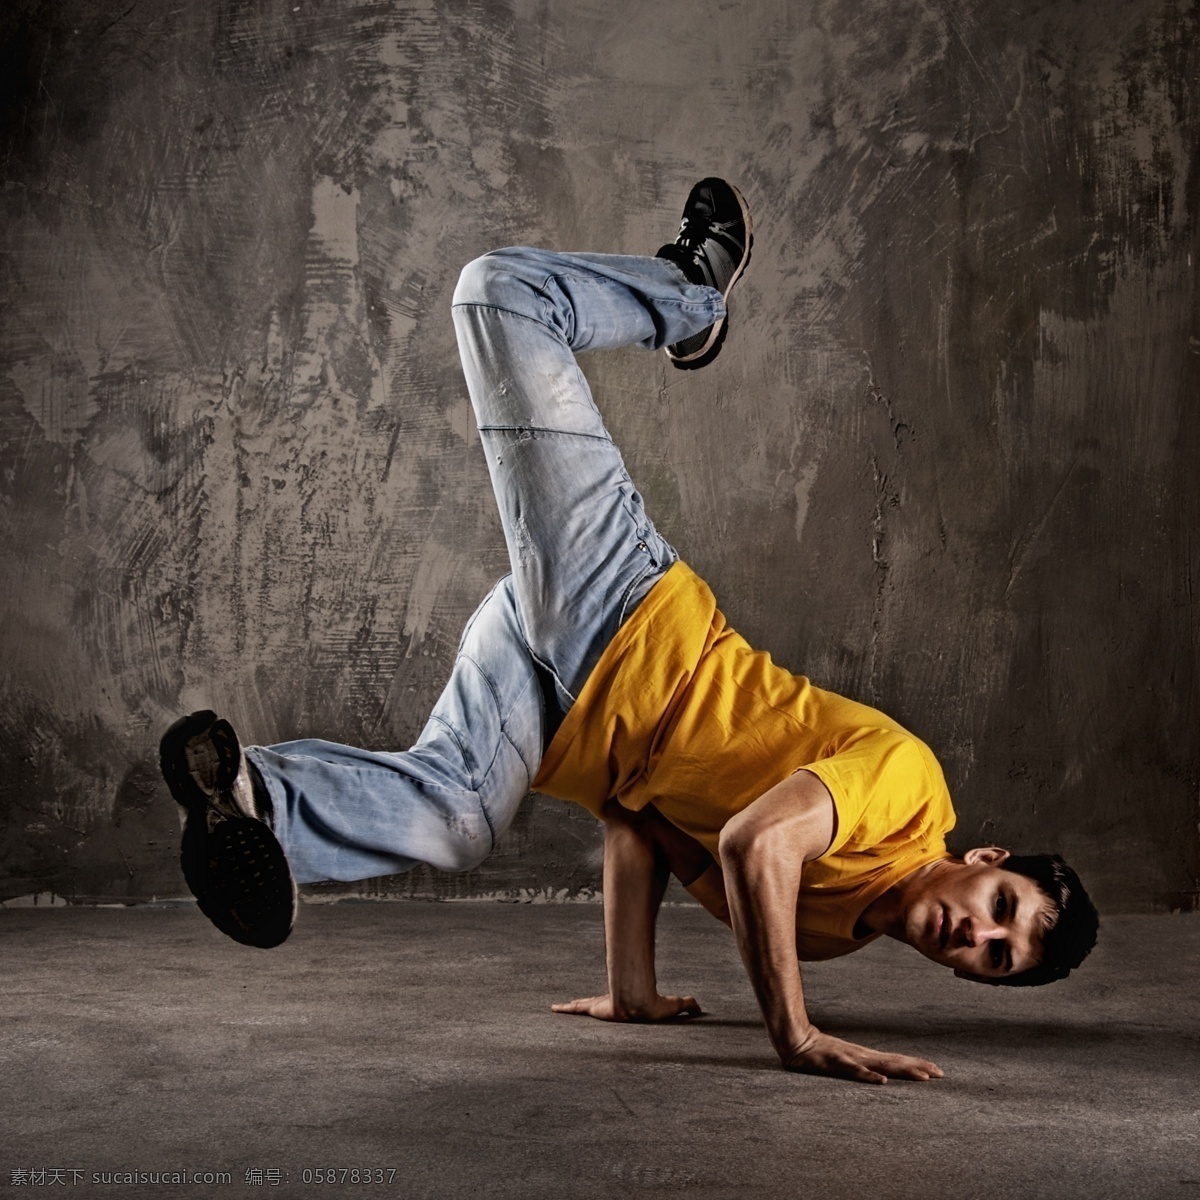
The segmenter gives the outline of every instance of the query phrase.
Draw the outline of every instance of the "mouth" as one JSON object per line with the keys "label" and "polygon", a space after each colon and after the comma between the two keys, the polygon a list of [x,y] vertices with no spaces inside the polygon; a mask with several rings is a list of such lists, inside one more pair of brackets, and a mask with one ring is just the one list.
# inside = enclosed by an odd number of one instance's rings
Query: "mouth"
{"label": "mouth", "polygon": [[939,950],[944,951],[947,945],[951,926],[947,910],[943,904],[940,910],[937,921],[935,933],[938,941]]}

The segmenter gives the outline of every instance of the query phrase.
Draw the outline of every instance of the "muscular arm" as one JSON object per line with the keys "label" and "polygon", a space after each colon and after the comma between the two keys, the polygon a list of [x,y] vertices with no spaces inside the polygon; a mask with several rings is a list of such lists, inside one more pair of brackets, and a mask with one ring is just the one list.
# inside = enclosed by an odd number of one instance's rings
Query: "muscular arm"
{"label": "muscular arm", "polygon": [[[654,946],[656,918],[671,871],[685,875],[704,865],[690,856],[698,852],[706,862],[711,859],[701,847],[673,829],[653,808],[632,814],[613,804],[606,815],[603,880],[606,957],[609,993],[552,1006],[553,1011],[620,1021],[652,1021],[699,1014],[701,1010],[693,996],[661,996],[657,989]],[[689,844],[677,843],[676,836]]]}
{"label": "muscular arm", "polygon": [[730,917],[741,955],[763,1013],[772,1042],[785,1069],[842,1076],[866,1082],[883,1083],[890,1077],[926,1080],[942,1073],[931,1061],[879,1052],[823,1034],[811,1023],[806,1012],[796,944],[796,911],[804,864],[824,854],[835,832],[835,811],[832,799],[821,781],[807,772],[798,772],[774,787],[732,819],[722,831],[719,848]]}

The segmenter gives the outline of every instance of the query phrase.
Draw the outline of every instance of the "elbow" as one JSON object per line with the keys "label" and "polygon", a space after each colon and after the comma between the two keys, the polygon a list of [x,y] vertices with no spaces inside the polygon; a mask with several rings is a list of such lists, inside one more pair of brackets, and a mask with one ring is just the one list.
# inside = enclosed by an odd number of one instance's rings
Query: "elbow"
{"label": "elbow", "polygon": [[758,819],[753,813],[744,812],[734,817],[721,831],[718,841],[720,864],[724,871],[745,879],[750,877],[773,876],[781,869],[793,870],[804,862],[804,853],[795,843],[787,826],[775,821]]}
{"label": "elbow", "polygon": [[764,839],[762,829],[749,822],[742,819],[742,814],[738,814],[727,823],[720,832],[718,840],[718,855],[723,870],[730,870],[754,860],[762,852]]}

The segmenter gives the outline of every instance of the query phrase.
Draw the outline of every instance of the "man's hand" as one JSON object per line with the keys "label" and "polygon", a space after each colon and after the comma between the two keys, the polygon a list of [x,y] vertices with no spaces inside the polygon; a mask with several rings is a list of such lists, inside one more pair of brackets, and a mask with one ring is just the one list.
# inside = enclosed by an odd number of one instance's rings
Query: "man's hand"
{"label": "man's hand", "polygon": [[570,1002],[552,1005],[552,1012],[590,1016],[600,1020],[637,1023],[662,1021],[702,1015],[702,1009],[694,997],[664,996],[655,993],[652,999],[638,1004],[616,1004],[610,994],[574,1000]]}
{"label": "man's hand", "polygon": [[802,1045],[790,1053],[781,1056],[782,1065],[788,1070],[812,1074],[830,1075],[868,1083],[885,1084],[889,1077],[925,1081],[943,1076],[942,1070],[930,1061],[901,1054],[881,1052],[830,1036],[810,1025],[810,1035]]}

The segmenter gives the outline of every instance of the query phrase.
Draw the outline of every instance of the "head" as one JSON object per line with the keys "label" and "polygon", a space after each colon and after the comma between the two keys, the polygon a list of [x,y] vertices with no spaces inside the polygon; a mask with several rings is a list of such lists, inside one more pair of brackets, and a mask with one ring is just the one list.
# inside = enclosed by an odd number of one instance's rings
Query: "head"
{"label": "head", "polygon": [[1076,873],[1057,855],[1014,856],[995,846],[971,849],[960,859],[941,860],[918,874],[904,900],[904,939],[934,961],[953,968],[959,977],[1003,986],[1031,986],[1063,978],[1087,956],[1096,940],[1099,918]]}

